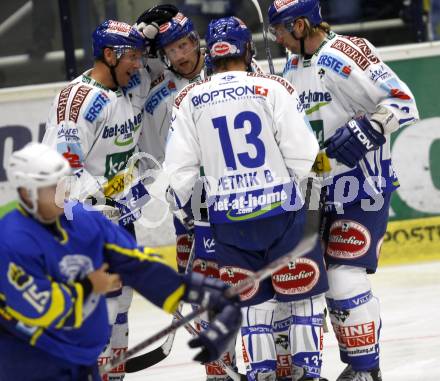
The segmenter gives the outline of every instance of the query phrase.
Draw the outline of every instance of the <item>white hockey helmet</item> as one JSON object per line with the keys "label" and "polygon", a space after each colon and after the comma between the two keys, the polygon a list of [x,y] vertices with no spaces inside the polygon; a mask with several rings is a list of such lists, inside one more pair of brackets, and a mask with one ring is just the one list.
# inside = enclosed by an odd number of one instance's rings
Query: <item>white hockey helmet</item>
{"label": "white hockey helmet", "polygon": [[28,144],[23,148],[12,153],[6,169],[7,178],[16,189],[23,188],[27,190],[33,205],[31,209],[22,202],[21,204],[31,213],[35,213],[37,208],[37,202],[38,188],[45,187],[58,184],[60,180],[71,173],[71,169],[68,161],[59,153],[51,147],[41,143],[32,142]]}

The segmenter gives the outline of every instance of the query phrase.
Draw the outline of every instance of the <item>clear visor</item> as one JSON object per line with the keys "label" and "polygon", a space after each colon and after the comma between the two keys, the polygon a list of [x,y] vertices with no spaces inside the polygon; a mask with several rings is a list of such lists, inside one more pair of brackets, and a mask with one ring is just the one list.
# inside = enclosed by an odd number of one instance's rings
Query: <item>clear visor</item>
{"label": "clear visor", "polygon": [[127,46],[115,46],[113,48],[116,54],[117,60],[122,59],[127,60],[134,64],[138,63],[138,64],[142,66],[146,66],[147,65],[149,46],[144,50],[137,49]]}
{"label": "clear visor", "polygon": [[293,26],[294,28],[295,21],[290,21],[282,23],[270,25],[268,28],[268,37],[273,41],[275,41],[287,33],[291,33],[293,30]]}
{"label": "clear visor", "polygon": [[182,57],[185,57],[199,50],[199,45],[197,41],[189,36],[187,36],[166,46],[163,50],[164,55],[168,58],[168,60],[172,62]]}

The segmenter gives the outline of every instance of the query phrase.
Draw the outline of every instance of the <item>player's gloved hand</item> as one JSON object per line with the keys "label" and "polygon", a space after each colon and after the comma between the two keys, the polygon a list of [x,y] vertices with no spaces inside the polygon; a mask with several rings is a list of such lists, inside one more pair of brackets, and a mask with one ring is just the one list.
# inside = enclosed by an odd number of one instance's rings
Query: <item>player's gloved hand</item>
{"label": "player's gloved hand", "polygon": [[[229,286],[220,280],[213,278],[209,278],[197,273],[192,272],[184,276],[184,282],[186,286],[185,293],[182,299],[186,302],[202,306],[216,313],[222,310],[225,306],[230,304],[232,302],[223,295],[225,291]],[[236,300],[239,300],[237,296]]]}
{"label": "player's gloved hand", "polygon": [[241,323],[241,313],[238,296],[229,299],[224,296],[225,291],[229,286],[218,279],[205,277],[197,273],[190,273],[184,277],[186,286],[186,291],[182,299],[187,302],[197,304],[207,308],[214,314],[214,318],[211,322],[208,329],[204,331],[196,338],[188,342],[191,348],[202,347],[202,351],[197,354],[194,360],[204,363],[216,360],[226,349],[231,340],[235,338],[235,335],[240,327]]}
{"label": "player's gloved hand", "polygon": [[[153,41],[159,31],[159,27],[164,23],[169,21],[179,12],[178,8],[171,4],[163,4],[161,5],[157,5],[147,9],[139,16],[136,22],[135,26],[139,32],[141,32],[150,42],[154,42]],[[156,56],[156,49],[154,45],[155,44],[151,44],[149,52],[150,56]]]}
{"label": "player's gloved hand", "polygon": [[326,140],[324,144],[328,158],[334,158],[339,162],[351,168],[355,167],[359,161],[365,156],[367,152],[376,150],[385,143],[386,139],[382,133],[376,130],[366,116],[362,116],[351,120],[343,126],[337,129],[333,136]]}
{"label": "player's gloved hand", "polygon": [[236,303],[225,306],[222,310],[209,325],[208,329],[200,333],[199,336],[191,340],[189,343],[190,348],[202,347],[202,350],[194,357],[194,361],[202,362],[202,364],[219,359],[228,347],[231,341],[235,339],[237,333],[240,328],[242,319],[241,310],[237,301]]}

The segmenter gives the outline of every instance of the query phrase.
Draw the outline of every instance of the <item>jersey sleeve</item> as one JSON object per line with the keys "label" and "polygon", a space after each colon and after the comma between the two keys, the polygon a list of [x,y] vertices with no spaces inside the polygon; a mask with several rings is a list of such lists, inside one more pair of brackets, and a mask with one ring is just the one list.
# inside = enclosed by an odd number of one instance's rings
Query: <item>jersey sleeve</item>
{"label": "jersey sleeve", "polygon": [[107,220],[103,216],[96,214],[102,229],[105,235],[105,259],[110,265],[110,270],[115,273],[119,274],[124,284],[132,287],[152,303],[166,311],[171,313],[175,311],[180,300],[184,294],[185,288],[182,277],[173,269],[165,264],[163,257],[152,249],[145,247],[138,247],[135,240],[123,229]]}
{"label": "jersey sleeve", "polygon": [[277,86],[275,94],[274,105],[274,120],[275,138],[290,174],[295,176],[301,179],[309,173],[319,150],[319,146],[302,106],[291,84],[287,80],[284,85]]}
{"label": "jersey sleeve", "polygon": [[[333,48],[338,49],[337,56],[342,63],[342,70],[336,70],[336,63],[332,59],[331,70],[327,70],[332,81],[332,86],[336,87],[351,104],[354,112],[365,111],[370,115],[376,112],[380,107],[384,107],[391,117],[394,116],[395,122],[391,132],[397,129],[411,124],[419,119],[419,115],[414,97],[407,85],[397,76],[389,66],[380,59],[376,50],[367,40],[354,37],[347,38],[355,45],[351,50],[347,50],[345,40],[337,40],[332,44]],[[350,52],[351,57],[345,56],[344,51]],[[357,55],[352,54],[354,48]]]}
{"label": "jersey sleeve", "polygon": [[54,148],[68,160],[74,174],[71,191],[71,198],[76,198],[82,200],[89,195],[100,190],[100,185],[105,179],[98,179],[85,169],[85,161],[91,149],[95,143],[96,137],[105,121],[108,110],[109,96],[104,90],[98,90],[86,85],[77,86],[72,83],[60,92],[53,102],[46,125],[45,134],[43,138],[44,143]]}
{"label": "jersey sleeve", "polygon": [[186,205],[191,197],[193,186],[199,177],[201,162],[201,153],[196,132],[196,127],[191,112],[191,107],[188,94],[191,84],[184,88],[177,97],[173,110],[170,129],[166,146],[166,154],[164,166],[165,170],[169,177],[170,185],[174,192],[180,205]]}
{"label": "jersey sleeve", "polygon": [[[94,137],[101,121],[100,115],[105,112],[105,104],[109,102],[108,96],[102,91],[95,92],[91,87],[83,85],[78,87],[74,84],[70,84],[60,92],[53,102],[46,125],[46,130],[43,139],[43,143],[52,146],[69,161],[70,165],[74,171],[78,170],[84,167],[84,162],[94,142]],[[100,112],[93,111],[94,103],[96,110],[101,103]],[[82,103],[87,103],[83,107]]]}
{"label": "jersey sleeve", "polygon": [[7,315],[26,325],[35,327],[60,329],[65,328],[76,328],[82,325],[83,319],[84,290],[82,284],[78,282],[66,283],[61,283],[53,281],[47,272],[42,256],[37,247],[31,250],[15,250],[4,244],[0,244],[0,249],[2,253],[0,264],[1,277],[0,282],[0,297],[3,301],[3,308]]}

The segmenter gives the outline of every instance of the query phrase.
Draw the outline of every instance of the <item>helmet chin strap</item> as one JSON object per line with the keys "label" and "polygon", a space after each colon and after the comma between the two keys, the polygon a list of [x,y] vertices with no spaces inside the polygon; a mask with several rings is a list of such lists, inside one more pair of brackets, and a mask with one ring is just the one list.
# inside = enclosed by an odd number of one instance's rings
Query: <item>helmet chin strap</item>
{"label": "helmet chin strap", "polygon": [[[117,60],[115,65],[110,65],[105,58],[102,61],[109,69],[111,75],[114,83],[115,83],[116,87],[116,88],[121,86],[120,85],[116,77],[116,73],[115,70],[117,66],[118,66],[120,61],[120,56]],[[115,53],[117,54],[116,51]]]}
{"label": "helmet chin strap", "polygon": [[52,219],[48,220],[43,218],[38,212],[38,198],[37,194],[38,190],[37,189],[33,189],[27,188],[27,192],[31,206],[29,206],[27,202],[23,199],[21,195],[19,195],[19,202],[21,206],[24,209],[36,219],[42,223],[45,224],[50,224],[55,222],[56,221],[56,217]]}

